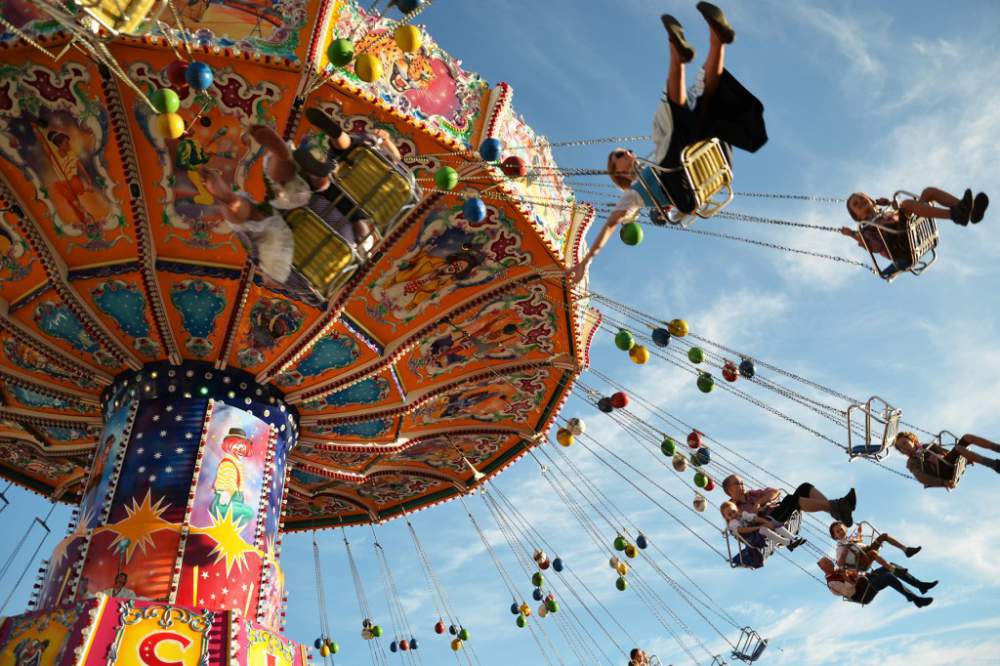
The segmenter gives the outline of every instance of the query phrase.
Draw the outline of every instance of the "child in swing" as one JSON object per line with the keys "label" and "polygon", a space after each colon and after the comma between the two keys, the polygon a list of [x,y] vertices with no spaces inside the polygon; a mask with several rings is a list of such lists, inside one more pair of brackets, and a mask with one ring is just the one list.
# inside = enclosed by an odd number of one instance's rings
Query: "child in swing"
{"label": "child in swing", "polygon": [[[917,199],[905,199],[897,204],[888,198],[874,199],[864,192],[855,192],[847,199],[847,210],[853,220],[887,226],[899,225],[904,218],[911,215],[937,219],[949,219],[962,226],[980,223],[990,202],[988,196],[981,191],[973,198],[972,189],[966,189],[961,199],[943,190],[932,187],[925,187]],[[862,247],[891,260],[891,256],[879,231],[874,227],[865,225],[860,232],[849,227],[842,227],[841,234],[852,238]]]}
{"label": "child in swing", "polygon": [[741,512],[734,501],[725,501],[720,506],[720,512],[727,523],[727,529],[733,535],[751,545],[760,548],[767,542],[775,546],[786,546],[790,552],[807,541],[796,536],[790,532],[779,522],[753,513]]}
{"label": "child in swing", "polygon": [[309,122],[326,134],[326,143],[318,148],[306,138],[297,149],[283,141],[273,128],[260,124],[250,127],[249,134],[265,150],[264,173],[268,201],[254,204],[245,194],[237,192],[221,178],[218,172],[208,171],[203,176],[208,190],[220,205],[224,218],[248,245],[254,262],[265,276],[284,286],[293,277],[291,272],[295,238],[280,212],[303,207],[313,208],[325,219],[330,217],[334,227],[347,241],[365,250],[370,250],[373,243],[371,223],[363,219],[347,220],[343,211],[333,209],[332,203],[338,193],[330,177],[342,157],[353,147],[363,142],[369,142],[382,149],[391,158],[398,161],[401,155],[385,130],[377,130],[370,135],[352,135],[345,132],[333,118],[319,108],[309,108],[305,115]]}
{"label": "child in swing", "polygon": [[621,199],[608,218],[587,254],[569,273],[570,282],[580,282],[593,258],[608,241],[616,226],[632,217],[645,206],[654,206],[654,202],[671,202],[676,209],[685,214],[693,213],[697,205],[696,197],[681,168],[681,152],[689,145],[711,138],[719,139],[730,162],[732,146],[754,153],[767,142],[762,103],[725,68],[725,48],[735,40],[735,31],[720,8],[707,2],[699,2],[696,7],[710,27],[710,48],[702,72],[703,89],[698,96],[696,84],[689,93],[686,86],[684,65],[695,58],[695,50],[686,39],[682,25],[672,15],[662,15],[661,20],[669,36],[670,60],[665,101],[657,108],[653,121],[655,177],[639,177],[640,166],[634,151],[619,147],[608,155],[607,171],[611,179],[623,192]]}

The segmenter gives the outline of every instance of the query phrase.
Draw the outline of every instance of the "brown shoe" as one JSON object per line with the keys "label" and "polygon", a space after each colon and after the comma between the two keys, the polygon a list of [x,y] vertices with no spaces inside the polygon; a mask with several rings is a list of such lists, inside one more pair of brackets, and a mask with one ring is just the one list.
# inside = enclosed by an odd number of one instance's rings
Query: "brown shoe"
{"label": "brown shoe", "polygon": [[670,42],[678,52],[682,63],[688,63],[695,58],[695,49],[687,42],[682,25],[671,15],[665,14],[661,16],[661,20],[668,33]]}
{"label": "brown shoe", "polygon": [[723,44],[729,44],[733,42],[735,38],[735,32],[725,15],[722,9],[708,2],[701,1],[695,6],[703,16]]}

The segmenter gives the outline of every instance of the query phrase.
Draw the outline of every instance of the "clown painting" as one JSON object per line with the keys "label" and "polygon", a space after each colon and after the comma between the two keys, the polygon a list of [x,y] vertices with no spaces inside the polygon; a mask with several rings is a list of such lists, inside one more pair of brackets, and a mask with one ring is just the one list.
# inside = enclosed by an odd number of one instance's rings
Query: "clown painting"
{"label": "clown painting", "polygon": [[252,455],[254,445],[247,436],[246,432],[239,428],[230,428],[221,445],[223,456],[217,465],[213,485],[214,496],[209,510],[216,519],[220,520],[230,514],[233,520],[244,526],[250,523],[256,514],[255,509],[246,503],[246,494],[244,484],[245,472],[242,460]]}

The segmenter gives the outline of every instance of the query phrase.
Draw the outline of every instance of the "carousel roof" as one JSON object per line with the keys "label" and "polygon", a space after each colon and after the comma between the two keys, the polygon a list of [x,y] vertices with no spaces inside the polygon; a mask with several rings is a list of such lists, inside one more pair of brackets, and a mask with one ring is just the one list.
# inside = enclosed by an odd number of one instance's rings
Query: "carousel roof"
{"label": "carousel roof", "polygon": [[[403,53],[391,37],[394,21],[364,14],[354,3],[286,0],[249,13],[243,3],[186,3],[180,18],[140,35],[119,35],[105,42],[124,77],[75,48],[62,51],[68,36],[31,3],[5,3],[4,18],[20,31],[4,34],[0,53],[0,276],[0,475],[61,501],[78,502],[101,426],[101,393],[117,376],[156,361],[209,361],[217,367],[242,369],[280,390],[300,414],[300,441],[294,452],[286,520],[288,530],[384,519],[446,499],[475,482],[475,473],[496,474],[541,440],[584,364],[594,321],[572,297],[562,278],[592,217],[562,181],[548,147],[511,108],[512,89],[504,83],[492,88],[427,38],[416,53]],[[219,170],[260,201],[264,195],[260,146],[247,137],[248,126],[264,122],[295,142],[311,131],[302,111],[317,105],[355,132],[383,128],[392,135],[423,189],[423,197],[330,302],[319,308],[263,280],[224,220],[199,175],[203,167]],[[163,139],[143,95],[171,86],[166,69],[179,56],[211,65],[215,82],[204,92],[176,86],[187,131],[178,139]],[[387,75],[371,85],[326,61],[325,44],[343,35],[355,35],[357,50],[378,56]],[[491,136],[529,165],[529,177],[510,179],[474,151]],[[454,192],[435,190],[433,173],[444,164],[469,174]],[[487,202],[487,218],[472,223],[462,215],[463,198],[474,195]],[[54,55],[58,61],[25,42],[25,35]]]}

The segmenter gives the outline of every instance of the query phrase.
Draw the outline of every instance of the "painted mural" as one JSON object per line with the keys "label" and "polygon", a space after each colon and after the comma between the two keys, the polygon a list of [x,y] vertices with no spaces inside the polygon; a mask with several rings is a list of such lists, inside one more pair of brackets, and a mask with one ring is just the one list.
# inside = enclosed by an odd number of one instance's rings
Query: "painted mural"
{"label": "painted mural", "polygon": [[386,377],[377,376],[366,378],[344,389],[337,391],[319,399],[305,401],[302,405],[302,410],[306,412],[324,411],[330,408],[343,407],[355,405],[367,405],[376,404],[386,399],[391,391],[391,382]]}
{"label": "painted mural", "polygon": [[[162,167],[159,185],[163,192],[161,221],[169,230],[165,240],[175,240],[192,249],[209,250],[227,249],[234,252],[239,245],[204,182],[205,172],[218,172],[225,181],[241,184],[247,181],[248,171],[261,155],[261,149],[245,138],[247,129],[254,123],[274,124],[269,108],[279,97],[279,86],[266,82],[250,83],[232,68],[214,70],[215,82],[207,91],[197,92],[186,86],[177,91],[181,101],[182,111],[198,120],[189,124],[187,133],[177,139],[164,139],[153,127],[156,117],[146,104],[135,101],[133,113],[145,139],[154,149]],[[147,63],[133,63],[128,70],[138,84],[148,91],[170,86],[164,72]]]}
{"label": "painted mural", "polygon": [[457,206],[426,216],[415,243],[408,251],[379,273],[367,286],[370,294],[358,296],[358,300],[366,300],[366,312],[375,320],[395,326],[408,323],[458,290],[484,285],[492,281],[513,266],[530,264],[532,255],[521,250],[522,238],[513,221],[500,210],[487,206],[488,216],[480,223],[471,223],[462,216],[461,207]]}
{"label": "painted mural", "polygon": [[160,351],[159,345],[151,339],[150,327],[147,317],[147,304],[145,296],[137,284],[116,279],[111,279],[97,284],[91,291],[91,296],[96,307],[104,314],[111,318],[121,333],[132,341],[134,349],[142,356],[155,357]]}
{"label": "painted mural", "polygon": [[93,389],[98,386],[90,374],[79,374],[72,372],[53,362],[46,356],[27,345],[13,338],[7,338],[3,340],[2,347],[4,355],[9,361],[19,368],[74,385],[82,389]]}
{"label": "painted mural", "polygon": [[527,416],[538,408],[547,391],[545,371],[540,370],[526,373],[519,373],[507,377],[505,382],[499,384],[496,378],[490,378],[435,398],[420,406],[410,415],[416,425],[430,425],[438,422],[469,419],[484,422],[516,421],[523,422]]}
{"label": "painted mural", "polygon": [[28,276],[35,261],[35,257],[28,252],[29,247],[21,235],[0,214],[0,284],[7,282],[17,282]]}
{"label": "painted mural", "polygon": [[[378,22],[377,17],[365,17],[358,7],[345,2],[331,32],[335,35],[351,34],[357,22],[364,22],[366,27],[355,48],[357,52],[370,53],[379,58],[386,75],[378,84],[372,86],[376,93],[400,112],[430,121],[454,138],[469,145],[480,114],[480,102],[488,86],[478,75],[463,71],[460,62],[441,50],[430,36],[426,36],[420,49],[413,53],[405,53],[400,50],[391,34],[395,26],[391,21]],[[351,68],[340,71],[357,85],[369,87],[358,79]]]}
{"label": "painted mural", "polygon": [[534,285],[528,291],[504,294],[481,308],[475,309],[442,325],[440,332],[427,337],[408,358],[407,366],[419,379],[433,378],[478,361],[522,358],[532,351],[550,352],[553,347],[551,338],[556,329],[556,313],[547,298],[544,286]]}
{"label": "painted mural", "polygon": [[509,439],[510,435],[472,434],[431,437],[423,439],[400,452],[382,461],[387,463],[398,462],[418,462],[433,467],[460,473],[468,471],[463,457],[476,467],[492,458]]}
{"label": "painted mural", "polygon": [[0,68],[0,156],[24,174],[35,186],[37,198],[42,201],[51,218],[50,236],[68,237],[67,253],[79,249],[93,252],[107,249],[128,238],[123,231],[125,220],[120,205],[113,192],[114,183],[108,174],[105,151],[108,140],[108,115],[101,100],[91,99],[86,91],[92,73],[81,64],[66,63],[57,71],[29,63],[18,67],[9,65]]}
{"label": "painted mural", "polygon": [[360,350],[356,341],[351,337],[335,331],[321,337],[304,357],[289,371],[278,376],[277,383],[283,387],[290,387],[299,385],[307,378],[321,375],[329,370],[343,368],[352,364],[360,355]]}
{"label": "painted mural", "polygon": [[296,333],[301,329],[304,319],[303,312],[289,299],[265,298],[254,303],[249,312],[249,327],[243,339],[244,345],[237,354],[237,362],[241,367],[252,368],[263,363],[266,358],[265,354],[275,349],[281,340]]}

